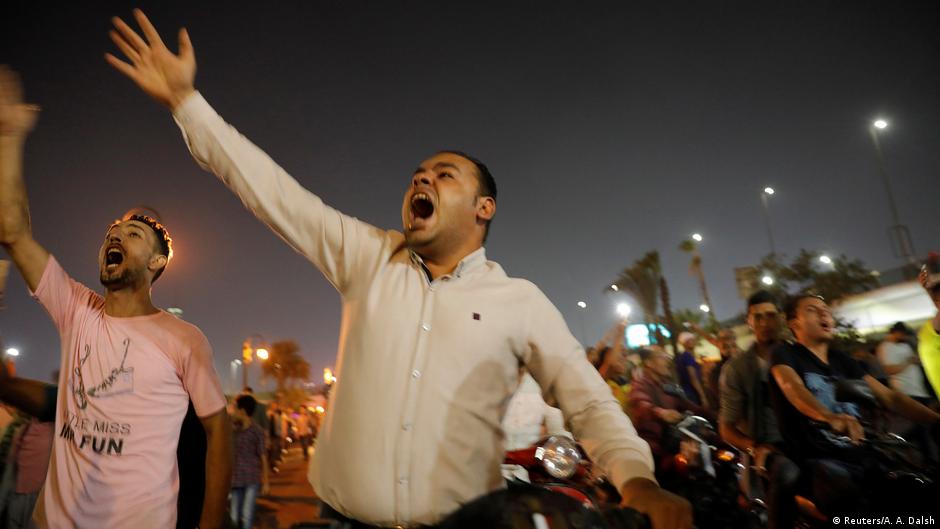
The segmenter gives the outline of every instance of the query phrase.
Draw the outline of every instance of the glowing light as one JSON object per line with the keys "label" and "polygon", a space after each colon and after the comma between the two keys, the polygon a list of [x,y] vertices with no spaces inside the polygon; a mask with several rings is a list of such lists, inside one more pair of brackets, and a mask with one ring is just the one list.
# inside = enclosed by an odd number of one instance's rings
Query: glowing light
{"label": "glowing light", "polygon": [[703,239],[702,235],[698,233],[694,233],[691,238],[697,242],[701,242],[704,240]]}
{"label": "glowing light", "polygon": [[831,265],[833,262],[831,258],[827,255],[822,255],[819,257],[819,261],[824,264]]}
{"label": "glowing light", "polygon": [[765,187],[764,189],[764,193],[768,195],[772,195],[776,192],[775,191],[772,187]]}
{"label": "glowing light", "polygon": [[257,349],[256,353],[259,359],[263,360],[267,360],[269,357],[269,351],[263,348],[258,348],[260,349]]}
{"label": "glowing light", "polygon": [[20,354],[19,350],[11,347],[12,348],[7,348],[5,352],[7,356],[14,357],[18,357]]}
{"label": "glowing light", "polygon": [[328,385],[333,384],[336,380],[330,367],[324,368],[323,376],[324,382]]}
{"label": "glowing light", "polygon": [[619,303],[616,308],[617,313],[621,318],[626,318],[630,315],[632,308],[626,303]]}
{"label": "glowing light", "polygon": [[886,121],[882,119],[877,119],[879,120],[874,121],[873,126],[878,129],[881,130],[885,129],[888,125],[887,121]]}
{"label": "glowing light", "polygon": [[767,275],[764,275],[761,279],[762,283],[768,286],[770,286],[774,284],[774,280],[771,276]]}
{"label": "glowing light", "polygon": [[323,406],[319,406],[318,404],[315,409],[316,413],[321,414],[325,412],[325,410]]}
{"label": "glowing light", "polygon": [[577,304],[579,308],[585,309],[587,306],[587,304],[583,301],[578,301]]}
{"label": "glowing light", "polygon": [[615,284],[613,284],[609,287],[614,291],[618,291],[619,289],[617,285]]}
{"label": "glowing light", "polygon": [[699,307],[701,311],[705,313],[709,313],[710,311],[710,307],[706,304],[701,304],[700,307]]}

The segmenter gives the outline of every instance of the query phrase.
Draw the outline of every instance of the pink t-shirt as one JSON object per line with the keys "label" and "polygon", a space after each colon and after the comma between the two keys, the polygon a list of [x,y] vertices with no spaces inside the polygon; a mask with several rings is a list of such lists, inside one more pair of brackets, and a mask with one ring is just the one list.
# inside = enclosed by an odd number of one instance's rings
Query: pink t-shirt
{"label": "pink t-shirt", "polygon": [[105,315],[103,297],[70,278],[52,256],[34,295],[51,316],[61,336],[62,355],[52,456],[43,491],[38,500],[34,517],[40,528],[59,529],[169,529],[175,527],[179,482],[176,453],[180,429],[190,398],[199,417],[210,416],[225,407],[225,401],[213,362],[210,344],[198,328],[163,311],[152,315],[118,318]]}

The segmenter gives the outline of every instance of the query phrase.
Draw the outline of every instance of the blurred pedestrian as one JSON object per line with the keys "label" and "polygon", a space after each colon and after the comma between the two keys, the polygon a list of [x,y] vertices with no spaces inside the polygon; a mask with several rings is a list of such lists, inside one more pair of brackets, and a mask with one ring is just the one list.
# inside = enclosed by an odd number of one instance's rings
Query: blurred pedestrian
{"label": "blurred pedestrian", "polygon": [[267,458],[265,451],[264,431],[252,420],[258,402],[250,395],[241,395],[236,398],[233,416],[234,460],[230,498],[230,517],[238,529],[252,529],[258,495],[268,495],[270,491]]}

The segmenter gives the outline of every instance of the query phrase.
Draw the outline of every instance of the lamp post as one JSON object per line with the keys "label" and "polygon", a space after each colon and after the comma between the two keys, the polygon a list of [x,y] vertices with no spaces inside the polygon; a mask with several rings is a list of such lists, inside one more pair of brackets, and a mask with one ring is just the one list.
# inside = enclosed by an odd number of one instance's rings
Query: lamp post
{"label": "lamp post", "polygon": [[255,334],[244,340],[242,347],[242,357],[241,361],[242,367],[242,375],[243,387],[248,387],[248,368],[253,362],[255,355],[261,361],[266,361],[269,357],[269,353],[267,349],[263,347],[256,347],[257,342],[263,343],[263,338],[259,335]]}
{"label": "lamp post", "polygon": [[587,347],[586,337],[585,320],[584,313],[587,307],[586,301],[577,301],[578,311],[577,311],[579,319],[582,343],[584,347]]}
{"label": "lamp post", "polygon": [[765,223],[771,254],[772,255],[776,255],[775,246],[772,231],[769,210],[769,197],[775,194],[774,188],[768,186],[764,188],[761,194],[761,199]]}
{"label": "lamp post", "polygon": [[892,224],[889,229],[895,254],[900,256],[909,264],[916,266],[915,253],[909,230],[907,226],[901,223],[893,191],[891,185],[879,139],[879,131],[883,131],[888,127],[888,123],[883,119],[876,119],[869,128],[876,156],[879,172],[882,177],[892,217]]}

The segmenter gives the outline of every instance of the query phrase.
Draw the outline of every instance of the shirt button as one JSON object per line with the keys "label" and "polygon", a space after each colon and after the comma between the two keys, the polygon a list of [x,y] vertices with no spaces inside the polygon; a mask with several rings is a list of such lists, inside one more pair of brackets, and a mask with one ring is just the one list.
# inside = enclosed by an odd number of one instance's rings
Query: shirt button
{"label": "shirt button", "polygon": [[420,327],[425,331],[430,331],[431,327],[430,324],[425,323]]}
{"label": "shirt button", "polygon": [[415,380],[416,379],[420,378],[421,374],[421,372],[417,369],[412,372],[412,376]]}

